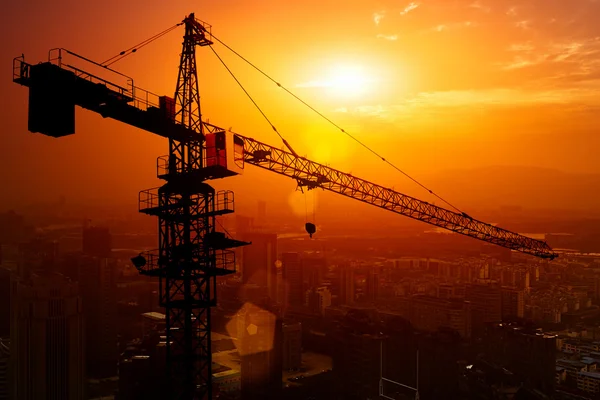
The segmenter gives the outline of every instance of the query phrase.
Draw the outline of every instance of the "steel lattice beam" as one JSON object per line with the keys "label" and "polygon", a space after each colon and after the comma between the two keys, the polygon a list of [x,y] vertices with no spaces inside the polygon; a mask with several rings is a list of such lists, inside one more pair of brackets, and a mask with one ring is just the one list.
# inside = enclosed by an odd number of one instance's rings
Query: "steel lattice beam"
{"label": "steel lattice beam", "polygon": [[536,240],[474,219],[465,214],[457,213],[370,182],[301,157],[297,157],[288,152],[241,135],[236,135],[245,142],[244,162],[260,167],[297,180],[298,184],[309,189],[320,188],[352,198],[423,222],[490,243],[545,259],[554,259],[557,255],[544,241]]}

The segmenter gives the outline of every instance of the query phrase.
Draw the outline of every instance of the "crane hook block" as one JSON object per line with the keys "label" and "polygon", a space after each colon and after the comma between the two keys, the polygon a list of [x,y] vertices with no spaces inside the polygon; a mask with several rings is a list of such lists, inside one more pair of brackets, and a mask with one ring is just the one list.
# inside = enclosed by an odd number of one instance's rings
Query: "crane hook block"
{"label": "crane hook block", "polygon": [[307,222],[305,225],[305,228],[310,237],[311,239],[313,235],[315,232],[316,234],[316,228],[315,224]]}

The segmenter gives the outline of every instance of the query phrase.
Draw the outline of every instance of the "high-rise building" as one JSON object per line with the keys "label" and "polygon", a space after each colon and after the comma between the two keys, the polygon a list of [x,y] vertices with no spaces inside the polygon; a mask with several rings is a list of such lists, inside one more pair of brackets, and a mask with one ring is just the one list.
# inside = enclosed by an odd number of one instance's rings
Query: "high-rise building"
{"label": "high-rise building", "polygon": [[281,399],[282,379],[282,321],[273,313],[250,304],[246,304],[237,315],[237,329],[239,345],[238,350],[241,360],[241,387],[243,399]]}
{"label": "high-rise building", "polygon": [[165,371],[166,355],[166,347],[165,336],[161,336],[154,331],[151,335],[145,336],[142,342],[128,347],[121,357],[119,363],[119,374],[118,393],[117,400],[136,400],[140,399],[149,400],[156,400],[168,398],[167,391],[167,384]]}
{"label": "high-rise building", "polygon": [[384,337],[377,331],[370,332],[371,322],[366,317],[359,321],[351,321],[347,315],[339,327],[330,333],[330,344],[332,353],[333,375],[335,390],[340,399],[365,399],[370,398],[374,399],[379,397],[379,377],[381,365],[380,351]]}
{"label": "high-rise building", "polygon": [[338,265],[339,289],[339,301],[341,305],[350,305],[354,304],[355,300],[355,281],[354,270],[348,265]]}
{"label": "high-rise building", "polygon": [[300,306],[304,304],[305,300],[303,286],[303,267],[299,253],[282,253],[281,257],[282,265],[282,271],[283,285],[285,285],[285,290],[286,306]]}
{"label": "high-rise building", "polygon": [[304,256],[302,259],[303,281],[304,283],[304,291],[313,288],[320,286],[323,282],[323,278],[326,272],[327,266],[326,258],[322,256]]}
{"label": "high-rise building", "polygon": [[10,341],[8,338],[4,338],[0,337],[0,400],[9,400],[10,396],[10,377],[9,373],[10,353]]}
{"label": "high-rise building", "polygon": [[243,257],[242,266],[242,280],[244,284],[254,284],[267,289],[268,296],[275,302],[277,298],[277,270],[276,266],[277,256],[277,235],[270,233],[258,233],[257,232],[244,234],[242,239],[252,243],[242,248]]}
{"label": "high-rise building", "polygon": [[470,302],[472,313],[472,326],[473,332],[477,335],[481,335],[487,324],[494,323],[502,321],[502,292],[499,286],[488,284],[472,284],[466,286],[465,299]]}
{"label": "high-rise building", "polygon": [[378,271],[373,268],[368,270],[366,280],[366,295],[367,301],[371,302],[375,302],[378,298],[379,294],[379,275]]}
{"label": "high-rise building", "polygon": [[86,368],[88,377],[95,378],[106,378],[117,375],[118,352],[117,337],[118,333],[116,287],[116,261],[112,259],[85,255],[79,258],[78,274],[82,300],[85,325]]}
{"label": "high-rise building", "polygon": [[332,299],[332,295],[327,287],[320,287],[316,288],[312,288],[306,292],[306,303],[311,311],[316,314],[323,315],[327,307],[331,306]]}
{"label": "high-rise building", "polygon": [[507,321],[512,320],[516,318],[524,318],[525,303],[524,296],[524,291],[516,288],[510,287],[502,287],[502,320]]}
{"label": "high-rise building", "polygon": [[11,279],[12,271],[0,265],[0,337],[6,337],[10,336],[11,312],[11,304],[10,293]]}
{"label": "high-rise building", "polygon": [[543,333],[540,329],[527,328],[513,324],[502,323],[491,326],[487,331],[487,336],[484,342],[487,346],[487,352],[495,362],[506,367],[506,369],[515,374],[523,380],[527,382],[527,386],[539,390],[550,398],[553,394],[556,376],[556,336]]}
{"label": "high-rise building", "polygon": [[302,326],[300,322],[284,322],[282,326],[282,334],[283,338],[282,342],[283,348],[282,352],[283,358],[283,369],[288,370],[296,370],[300,368],[301,364],[302,342]]}
{"label": "high-rise building", "polygon": [[13,323],[11,327],[11,365],[13,373],[13,398],[28,400],[49,399],[80,400],[85,398],[84,352],[82,306],[78,285],[58,273],[41,271],[13,284],[11,289],[14,308]]}
{"label": "high-rise building", "polygon": [[457,332],[463,337],[471,337],[471,316],[469,304],[461,300],[456,300],[444,299],[427,296],[415,296],[411,298],[410,321],[416,329],[425,331],[434,332],[441,328],[446,328]]}

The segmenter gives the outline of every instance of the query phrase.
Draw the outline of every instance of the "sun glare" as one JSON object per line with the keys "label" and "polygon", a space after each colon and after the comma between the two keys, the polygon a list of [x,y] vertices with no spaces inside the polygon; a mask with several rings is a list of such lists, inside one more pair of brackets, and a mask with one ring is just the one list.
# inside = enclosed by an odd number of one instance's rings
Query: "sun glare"
{"label": "sun glare", "polygon": [[323,88],[328,94],[343,97],[357,97],[365,94],[373,89],[376,81],[372,74],[367,71],[363,66],[348,64],[340,64],[333,66],[316,80],[311,81],[298,85],[299,87],[318,88]]}
{"label": "sun glare", "polygon": [[369,88],[373,82],[367,75],[361,66],[339,65],[331,69],[330,75],[326,81],[333,94],[348,96],[356,96],[364,94]]}

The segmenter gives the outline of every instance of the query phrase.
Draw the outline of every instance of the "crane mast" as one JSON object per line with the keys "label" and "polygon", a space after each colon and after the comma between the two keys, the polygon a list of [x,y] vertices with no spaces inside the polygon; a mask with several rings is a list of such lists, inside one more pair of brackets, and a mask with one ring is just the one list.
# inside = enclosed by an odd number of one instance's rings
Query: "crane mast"
{"label": "crane mast", "polygon": [[[212,45],[210,27],[191,14],[183,20],[185,30],[175,97],[159,96],[135,86],[133,79],[64,49],[51,49],[48,62],[32,65],[25,62],[23,56],[13,60],[13,81],[29,88],[29,131],[55,137],[62,137],[75,133],[74,108],[78,106],[166,138],[169,142],[169,154],[157,159],[157,176],[166,182],[160,187],[141,191],[139,195],[139,212],[159,217],[159,249],[142,253],[131,260],[142,275],[158,277],[160,286],[160,304],[166,309],[166,325],[167,375],[169,386],[163,396],[173,399],[212,399],[211,346],[211,308],[217,304],[216,288],[217,277],[235,273],[235,254],[232,248],[249,244],[232,238],[216,229],[216,217],[235,212],[234,196],[232,191],[216,191],[206,181],[240,174],[246,163],[295,179],[300,187],[328,190],[438,227],[544,259],[552,259],[557,256],[545,242],[529,238],[474,219],[465,214],[453,212],[301,157],[291,150],[285,151],[202,121],[196,59],[196,47]],[[64,61],[65,56],[77,58],[118,74],[126,80],[126,84],[117,84],[87,72]]]}
{"label": "crane mast", "polygon": [[141,211],[159,216],[159,245],[157,263],[146,274],[157,273],[160,280],[161,304],[166,310],[166,369],[169,392],[175,399],[212,399],[210,308],[216,304],[216,261],[214,249],[206,245],[205,238],[215,231],[215,216],[225,210],[216,210],[211,215],[210,210],[214,210],[215,191],[198,176],[203,167],[203,147],[205,139],[202,125],[195,48],[212,44],[202,31],[198,32],[194,15],[192,14],[184,19],[185,31],[175,95],[175,122],[197,133],[195,139],[182,141],[169,137],[169,153],[166,173],[159,176],[167,182],[157,190],[158,205]]}

